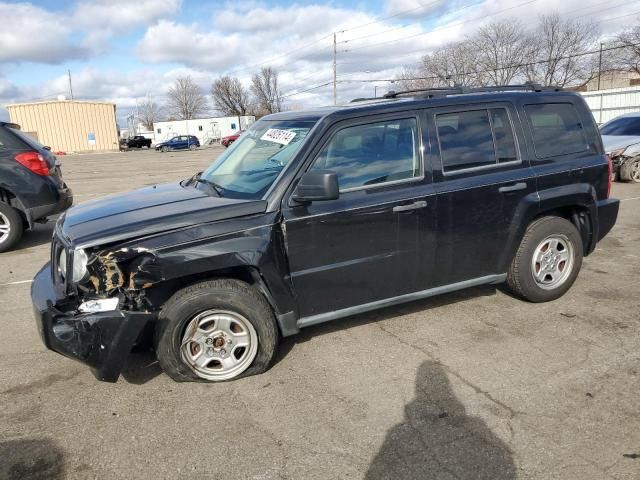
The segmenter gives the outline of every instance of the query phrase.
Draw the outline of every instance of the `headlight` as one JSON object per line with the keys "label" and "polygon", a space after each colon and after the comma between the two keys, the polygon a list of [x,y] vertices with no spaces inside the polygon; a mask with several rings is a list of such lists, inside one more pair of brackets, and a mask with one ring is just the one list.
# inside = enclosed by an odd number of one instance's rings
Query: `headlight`
{"label": "headlight", "polygon": [[63,279],[66,277],[67,269],[67,257],[66,250],[62,249],[60,255],[59,253],[58,262],[58,272]]}
{"label": "headlight", "polygon": [[88,257],[83,249],[78,249],[74,251],[73,265],[73,269],[72,278],[73,282],[79,282],[83,280],[87,273],[87,267]]}
{"label": "headlight", "polygon": [[619,148],[612,151],[609,154],[612,159],[614,159],[624,154],[625,150],[629,147],[622,147],[624,148]]}

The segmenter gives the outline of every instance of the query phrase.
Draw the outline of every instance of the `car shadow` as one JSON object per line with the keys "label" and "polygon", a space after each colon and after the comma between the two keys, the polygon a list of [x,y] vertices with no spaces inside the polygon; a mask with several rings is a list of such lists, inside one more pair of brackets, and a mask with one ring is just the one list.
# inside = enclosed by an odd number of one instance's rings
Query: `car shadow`
{"label": "car shadow", "polygon": [[415,398],[405,406],[404,419],[387,432],[382,446],[373,459],[365,476],[365,480],[392,479],[396,480],[411,479],[474,479],[507,480],[516,478],[516,470],[512,453],[506,444],[494,434],[481,418],[468,415],[465,408],[453,391],[446,373],[440,364],[426,360],[418,368],[415,385]]}
{"label": "car shadow", "polygon": [[163,373],[153,350],[148,349],[143,351],[133,351],[129,356],[122,372],[122,376],[126,382],[136,385],[141,385],[146,383]]}
{"label": "car shadow", "polygon": [[[272,364],[274,366],[286,358],[289,353],[297,344],[305,342],[316,336],[356,327],[363,324],[380,321],[414,313],[421,311],[483,296],[492,296],[496,294],[497,288],[491,285],[485,285],[426,299],[386,308],[371,312],[360,314],[319,325],[305,328],[298,334],[281,340]],[[129,383],[139,385],[143,384],[163,373],[157,361],[155,353],[152,348],[151,334],[149,331],[144,341],[134,349],[128,358],[122,376]]]}
{"label": "car shadow", "polygon": [[348,317],[318,325],[305,328],[297,335],[289,338],[296,343],[302,343],[309,340],[315,336],[352,328],[369,323],[377,322],[436,308],[479,297],[495,296],[498,290],[496,285],[482,285],[421,300],[414,301]]}
{"label": "car shadow", "polygon": [[24,231],[22,239],[12,251],[16,251],[41,245],[50,243],[52,238],[55,222],[53,219],[44,224],[35,224],[33,229]]}
{"label": "car shadow", "polygon": [[65,478],[64,452],[54,441],[47,439],[23,439],[17,440],[0,441],[0,478],[7,480],[20,480],[24,479],[39,480],[56,480]]}

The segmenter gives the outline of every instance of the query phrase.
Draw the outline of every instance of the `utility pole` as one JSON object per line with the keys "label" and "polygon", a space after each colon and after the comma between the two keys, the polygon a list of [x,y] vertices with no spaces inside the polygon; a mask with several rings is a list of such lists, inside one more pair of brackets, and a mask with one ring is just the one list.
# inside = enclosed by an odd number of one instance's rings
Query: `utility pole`
{"label": "utility pole", "polygon": [[74,99],[72,85],[72,81],[70,69],[68,71],[68,79],[69,83],[70,95],[71,100],[73,100]]}
{"label": "utility pole", "polygon": [[602,63],[603,43],[600,43],[599,59],[598,74],[597,90],[600,90],[601,85],[602,65]]}
{"label": "utility pole", "polygon": [[334,105],[337,105],[337,67],[336,60],[337,50],[336,31],[333,34],[333,101]]}

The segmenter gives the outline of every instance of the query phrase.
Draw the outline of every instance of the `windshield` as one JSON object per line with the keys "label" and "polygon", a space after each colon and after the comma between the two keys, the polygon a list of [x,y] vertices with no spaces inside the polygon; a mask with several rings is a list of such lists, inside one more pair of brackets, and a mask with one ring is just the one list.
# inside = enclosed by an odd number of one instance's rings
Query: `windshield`
{"label": "windshield", "polygon": [[215,186],[219,194],[225,197],[248,199],[258,199],[262,197],[302,145],[303,141],[315,123],[311,121],[279,121],[261,120],[253,125],[236,140],[200,177],[203,182]]}
{"label": "windshield", "polygon": [[624,136],[640,136],[640,117],[625,117],[613,120],[612,120],[601,127],[601,135]]}

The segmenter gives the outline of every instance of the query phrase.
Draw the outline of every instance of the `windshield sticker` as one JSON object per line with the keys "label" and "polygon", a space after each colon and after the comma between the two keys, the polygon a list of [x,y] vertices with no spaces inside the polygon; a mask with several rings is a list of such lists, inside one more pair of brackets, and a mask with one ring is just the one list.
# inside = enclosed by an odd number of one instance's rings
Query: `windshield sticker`
{"label": "windshield sticker", "polygon": [[268,129],[260,139],[277,143],[284,145],[288,145],[293,139],[296,135],[296,132],[286,130],[274,129]]}

